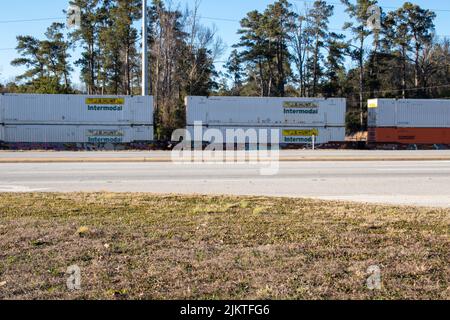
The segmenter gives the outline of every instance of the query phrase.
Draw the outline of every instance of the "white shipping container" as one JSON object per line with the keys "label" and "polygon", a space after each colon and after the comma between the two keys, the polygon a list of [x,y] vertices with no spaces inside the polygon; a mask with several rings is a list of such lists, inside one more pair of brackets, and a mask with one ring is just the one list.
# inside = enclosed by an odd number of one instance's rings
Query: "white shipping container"
{"label": "white shipping container", "polygon": [[396,127],[432,128],[443,128],[450,127],[450,100],[412,99],[404,99],[400,100],[390,99],[373,99],[368,101],[369,113],[369,127]]}
{"label": "white shipping container", "polygon": [[[211,143],[222,143],[233,144],[238,140],[230,141],[226,138],[229,133],[233,138],[235,133],[241,135],[243,134],[248,144],[250,136],[254,140],[255,134],[258,138],[258,142],[261,143],[259,136],[261,134],[268,139],[264,142],[271,141],[271,130],[279,130],[278,138],[280,144],[311,144],[313,134],[315,137],[315,144],[322,144],[330,142],[338,142],[345,141],[346,132],[345,127],[277,127],[259,127],[255,128],[243,127],[232,127],[216,126],[202,127],[202,133],[199,135],[194,132],[194,126],[188,126],[187,130],[189,133],[191,141],[201,141]],[[222,137],[222,141],[218,141],[211,138],[211,136],[216,136],[219,132]],[[205,131],[212,128],[212,131]],[[200,136],[201,140],[197,138]]]}
{"label": "white shipping container", "polygon": [[111,126],[77,125],[3,125],[3,141],[10,143],[91,143],[95,144],[102,143],[128,143],[136,141],[153,141],[153,126]]}
{"label": "white shipping container", "polygon": [[247,97],[195,97],[191,96],[186,98],[187,118],[187,124],[192,125],[197,121],[201,121],[206,125],[213,125],[220,126],[224,125],[247,126],[272,126],[279,127],[300,126],[304,127],[313,126],[345,126],[346,103],[346,99],[294,98],[269,98]]}
{"label": "white shipping container", "polygon": [[79,95],[46,95],[24,94],[5,94],[0,96],[0,123],[7,124],[71,124],[75,125],[82,124],[100,124],[104,125],[108,124],[113,125],[121,124],[128,125],[134,124],[139,125],[153,125],[153,97],[131,96],[101,96]]}

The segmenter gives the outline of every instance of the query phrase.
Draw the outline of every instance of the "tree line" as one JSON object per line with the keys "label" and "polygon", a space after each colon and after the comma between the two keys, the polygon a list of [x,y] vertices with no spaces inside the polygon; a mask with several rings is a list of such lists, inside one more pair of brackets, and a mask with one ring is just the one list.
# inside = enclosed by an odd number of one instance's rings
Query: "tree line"
{"label": "tree line", "polygon": [[[148,42],[150,49],[150,91],[155,98],[157,134],[160,138],[168,137],[172,129],[184,126],[184,97],[188,95],[210,95],[278,97],[290,96],[303,97],[344,97],[348,99],[349,109],[347,121],[350,132],[365,129],[368,98],[450,98],[450,40],[436,35],[434,22],[436,17],[434,12],[408,2],[398,9],[389,11],[381,10],[380,25],[374,28],[367,23],[370,16],[369,8],[378,4],[376,0],[341,1],[347,15],[347,21],[337,29],[330,28],[330,20],[336,10],[335,5],[323,0],[318,0],[299,9],[287,0],[275,1],[262,11],[253,10],[240,20],[239,42],[233,45],[233,50],[220,72],[216,67],[217,61],[223,54],[225,47],[215,28],[202,25],[199,13],[200,0],[190,8],[182,9],[162,0],[153,0],[149,8]],[[135,26],[142,14],[140,0],[75,0],[71,2],[81,8],[81,27],[67,32],[62,23],[53,23],[48,29],[43,40],[28,36],[17,36],[17,51],[21,56],[11,64],[26,67],[26,71],[13,82],[4,85],[0,90],[10,92],[113,94],[136,95],[140,93],[141,73],[140,49],[141,33]],[[83,88],[75,88],[70,80],[75,66],[79,68]],[[71,56],[74,48],[81,48],[81,57],[71,64]]]}

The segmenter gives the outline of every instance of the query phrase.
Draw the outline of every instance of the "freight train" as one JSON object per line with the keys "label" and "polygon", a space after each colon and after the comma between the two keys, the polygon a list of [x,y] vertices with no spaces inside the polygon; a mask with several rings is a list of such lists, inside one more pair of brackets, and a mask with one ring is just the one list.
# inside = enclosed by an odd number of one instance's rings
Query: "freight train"
{"label": "freight train", "polygon": [[[54,95],[4,94],[0,96],[0,141],[11,144],[38,143],[117,144],[142,143],[154,142],[154,116],[153,97],[128,96]],[[277,142],[283,145],[299,145],[312,144],[342,143],[346,140],[345,131],[346,100],[342,98],[267,98],[245,97],[195,97],[191,96],[186,98],[186,132],[190,139],[210,143],[214,142],[210,135],[197,135],[195,126],[200,126],[202,131],[213,131],[226,137],[227,131],[250,131],[267,132],[274,128],[278,133]],[[374,99],[368,101],[368,143],[373,144],[381,143],[400,144],[450,144],[450,100],[412,100]]]}

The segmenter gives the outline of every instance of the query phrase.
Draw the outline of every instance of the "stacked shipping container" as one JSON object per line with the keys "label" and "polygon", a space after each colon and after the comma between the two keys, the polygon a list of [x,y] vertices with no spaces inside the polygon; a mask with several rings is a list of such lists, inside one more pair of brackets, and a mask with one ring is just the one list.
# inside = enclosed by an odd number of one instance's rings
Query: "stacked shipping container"
{"label": "stacked shipping container", "polygon": [[[56,143],[127,143],[135,141],[153,141],[153,97],[64,95],[26,95],[6,94],[0,96],[0,141],[11,142]],[[215,129],[225,137],[227,129],[248,131],[250,129],[262,130],[279,129],[279,142],[286,144],[300,144],[311,143],[314,134],[317,143],[345,140],[345,121],[346,99],[286,98],[218,97],[186,97],[187,115],[187,127],[194,138],[194,124],[201,122],[204,129]],[[409,100],[375,99],[369,101],[369,142],[420,144],[450,144],[450,100]]]}
{"label": "stacked shipping container", "polygon": [[7,94],[0,96],[0,140],[7,142],[60,143],[127,143],[135,141],[153,141],[153,97],[111,96],[59,95],[25,95]]}
{"label": "stacked shipping container", "polygon": [[426,144],[450,144],[450,100],[430,100],[408,99],[403,100],[385,99],[374,99],[368,101],[369,113],[369,118],[368,122],[369,130],[369,142],[374,143]]}
{"label": "stacked shipping container", "polygon": [[264,98],[242,97],[187,97],[186,101],[188,130],[193,138],[194,123],[201,122],[204,128],[215,129],[219,130],[225,136],[226,129],[243,130],[255,129],[260,130],[279,129],[280,134],[279,141],[284,144],[308,144],[312,142],[312,136],[316,137],[316,143],[326,143],[332,141],[345,141],[345,123],[346,99],[287,98]]}

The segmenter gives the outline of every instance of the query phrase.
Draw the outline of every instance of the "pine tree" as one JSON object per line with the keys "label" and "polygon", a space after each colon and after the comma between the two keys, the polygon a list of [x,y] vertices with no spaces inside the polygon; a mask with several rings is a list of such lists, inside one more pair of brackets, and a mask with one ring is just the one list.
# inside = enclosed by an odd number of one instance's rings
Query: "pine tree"
{"label": "pine tree", "polygon": [[241,54],[242,60],[248,70],[252,70],[248,76],[248,82],[254,81],[259,88],[259,96],[285,96],[285,87],[291,75],[290,61],[291,57],[288,49],[289,33],[293,26],[293,14],[290,9],[291,5],[285,0],[280,0],[271,5],[262,13],[255,11],[249,12],[246,18],[241,20],[241,28],[238,32],[241,36],[240,42],[235,47],[242,48]]}
{"label": "pine tree", "polygon": [[275,76],[275,96],[285,96],[285,87],[291,74],[290,62],[291,58],[290,53],[288,49],[289,33],[294,26],[292,23],[292,19],[294,15],[291,9],[292,5],[286,0],[280,0],[268,6],[264,14],[266,18],[265,20],[267,24],[264,26],[267,31],[268,40],[270,49],[274,45],[273,54],[276,73]]}
{"label": "pine tree", "polygon": [[423,77],[420,59],[423,49],[430,45],[433,38],[434,28],[434,20],[437,15],[429,10],[423,9],[417,5],[408,2],[403,5],[402,11],[405,17],[406,23],[409,27],[412,41],[411,46],[413,47],[414,73],[414,84],[417,89],[423,81]]}
{"label": "pine tree", "polygon": [[332,32],[327,35],[326,49],[328,49],[328,53],[326,61],[326,69],[325,73],[326,79],[326,83],[323,88],[323,94],[328,97],[334,97],[341,96],[344,94],[342,86],[342,79],[346,77],[346,71],[344,66],[345,58],[348,54],[348,47],[344,35]]}
{"label": "pine tree", "polygon": [[359,96],[360,122],[361,128],[365,127],[364,122],[365,100],[364,102],[365,78],[365,63],[366,47],[365,49],[366,42],[373,30],[369,29],[367,23],[369,16],[367,12],[370,7],[377,4],[377,0],[357,0],[355,5],[348,0],[340,0],[346,7],[346,11],[353,20],[344,24],[344,29],[350,30],[354,37],[352,40],[357,44],[352,46],[353,50],[351,55],[353,59],[357,61],[359,69]]}
{"label": "pine tree", "polygon": [[30,36],[17,36],[18,42],[17,49],[22,58],[15,59],[10,63],[14,66],[26,66],[27,70],[21,75],[17,77],[17,81],[26,81],[23,90],[27,92],[46,93],[67,93],[71,92],[69,76],[72,69],[68,61],[70,57],[68,52],[70,44],[66,41],[62,32],[64,25],[57,23],[53,23],[47,30],[46,35],[46,39],[42,41]]}
{"label": "pine tree", "polygon": [[331,5],[327,5],[326,1],[314,1],[313,8],[308,13],[309,25],[308,23],[309,29],[306,31],[312,36],[311,59],[310,63],[312,80],[311,89],[312,96],[317,96],[319,83],[320,79],[323,74],[321,61],[323,57],[321,53],[328,38],[328,29],[329,19],[333,14],[334,7]]}
{"label": "pine tree", "polygon": [[292,52],[291,56],[295,67],[296,67],[297,75],[296,81],[298,85],[299,89],[299,95],[303,97],[306,96],[306,83],[305,79],[306,67],[306,62],[308,59],[308,51],[311,45],[312,40],[308,31],[310,29],[308,25],[310,21],[306,18],[306,14],[299,15],[301,14],[293,14],[292,18],[292,24],[293,28],[289,31],[289,41]]}
{"label": "pine tree", "polygon": [[88,94],[94,94],[99,93],[99,85],[98,81],[99,67],[99,38],[99,31],[101,26],[105,24],[108,17],[108,12],[104,10],[100,5],[100,0],[72,0],[70,3],[77,6],[81,9],[81,26],[71,33],[72,41],[81,45],[82,49],[82,56],[75,64],[81,68],[81,77],[86,86]]}
{"label": "pine tree", "polygon": [[228,60],[224,67],[226,70],[226,77],[232,81],[231,94],[234,96],[239,96],[241,89],[243,85],[244,76],[245,76],[242,66],[241,56],[239,54],[237,50],[233,50],[230,55]]}

